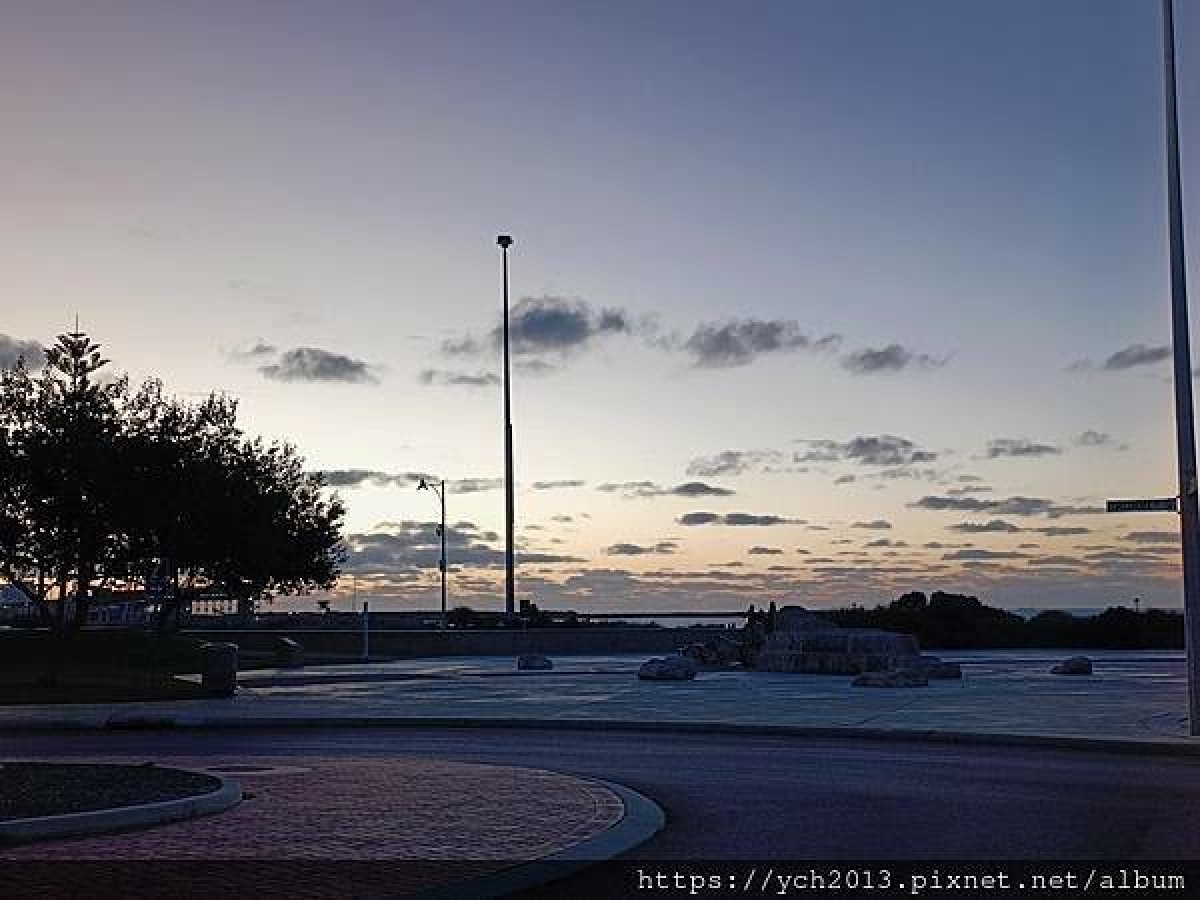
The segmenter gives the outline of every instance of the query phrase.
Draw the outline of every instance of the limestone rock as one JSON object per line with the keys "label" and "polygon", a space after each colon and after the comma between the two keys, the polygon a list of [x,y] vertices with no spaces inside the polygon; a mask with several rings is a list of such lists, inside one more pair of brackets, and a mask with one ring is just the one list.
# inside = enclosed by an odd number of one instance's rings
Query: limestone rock
{"label": "limestone rock", "polygon": [[657,680],[680,681],[693,679],[697,672],[696,666],[689,658],[682,656],[673,656],[664,658],[653,658],[642,664],[638,672],[638,678],[645,680]]}
{"label": "limestone rock", "polygon": [[678,652],[683,656],[689,659],[697,666],[717,666],[720,661],[716,648],[706,643],[697,642],[684,647]]}
{"label": "limestone rock", "polygon": [[518,656],[517,661],[517,669],[521,671],[544,671],[553,669],[553,664],[552,660],[541,654],[535,654],[531,653]]}
{"label": "limestone rock", "polygon": [[1054,666],[1051,670],[1052,674],[1065,675],[1092,675],[1092,662],[1087,656],[1073,656]]}
{"label": "limestone rock", "polygon": [[721,635],[712,639],[687,645],[679,650],[680,655],[687,657],[699,667],[719,668],[730,667],[743,662],[743,642]]}
{"label": "limestone rock", "polygon": [[767,638],[757,663],[757,667],[776,672],[791,672],[809,674],[833,674],[852,675],[864,672],[888,671],[915,667],[920,654],[918,642],[912,635],[892,633],[875,629],[845,628],[826,628],[775,632]]}

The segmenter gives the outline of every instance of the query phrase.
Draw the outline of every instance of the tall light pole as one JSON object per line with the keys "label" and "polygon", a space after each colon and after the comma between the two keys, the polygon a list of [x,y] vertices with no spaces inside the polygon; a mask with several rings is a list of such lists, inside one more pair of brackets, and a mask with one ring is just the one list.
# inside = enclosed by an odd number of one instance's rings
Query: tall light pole
{"label": "tall light pole", "polygon": [[1189,687],[1189,727],[1191,736],[1200,736],[1200,530],[1200,508],[1197,495],[1197,474],[1190,346],[1187,301],[1178,126],[1173,0],[1162,0],[1164,59],[1164,84],[1166,132],[1168,230],[1177,446],[1186,643]]}
{"label": "tall light pole", "polygon": [[445,483],[444,479],[440,481],[440,488],[434,483],[422,478],[419,483],[418,490],[426,489],[434,491],[439,498],[441,514],[438,530],[441,546],[439,565],[441,576],[441,612],[440,629],[445,631],[447,622],[447,575]]}
{"label": "tall light pole", "polygon": [[503,368],[505,472],[506,528],[506,551],[505,612],[509,617],[515,614],[514,518],[513,462],[510,377],[508,250],[513,242],[512,236],[502,234],[497,237],[497,244],[502,250],[503,318]]}

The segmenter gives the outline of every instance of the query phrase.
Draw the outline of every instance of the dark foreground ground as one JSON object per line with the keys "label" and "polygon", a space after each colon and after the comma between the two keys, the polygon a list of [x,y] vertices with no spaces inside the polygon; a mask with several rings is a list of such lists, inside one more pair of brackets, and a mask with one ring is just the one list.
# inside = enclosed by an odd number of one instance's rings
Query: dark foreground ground
{"label": "dark foreground ground", "polygon": [[377,728],[373,729],[182,731],[5,736],[3,753],[11,757],[131,755],[169,765],[172,756],[217,756],[253,762],[257,756],[362,759],[404,755],[527,766],[618,781],[659,802],[668,816],[665,831],[630,854],[630,858],[717,859],[787,858],[912,859],[1200,858],[1200,828],[1195,828],[1194,811],[1200,804],[1200,759],[1009,747],[953,746],[911,742],[736,736],[561,732],[478,729]]}

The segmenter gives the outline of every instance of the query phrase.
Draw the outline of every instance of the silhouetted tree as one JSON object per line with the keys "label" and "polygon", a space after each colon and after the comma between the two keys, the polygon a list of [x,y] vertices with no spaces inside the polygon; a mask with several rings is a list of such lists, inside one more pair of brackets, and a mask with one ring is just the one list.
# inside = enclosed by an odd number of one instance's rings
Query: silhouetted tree
{"label": "silhouetted tree", "polygon": [[[86,620],[88,604],[97,588],[143,584],[150,575],[166,576],[175,587],[175,602],[204,588],[217,588],[236,600],[241,613],[250,613],[259,599],[332,587],[345,553],[339,536],[344,509],[337,496],[325,497],[322,476],[305,472],[303,460],[290,444],[246,439],[236,422],[236,401],[214,395],[195,405],[166,397],[161,382],[148,381],[132,393],[126,377],[106,381],[96,375],[107,362],[86,333],[63,334],[46,352],[46,368],[35,378],[21,361],[0,374],[0,573],[46,610],[53,605],[58,630],[77,628]],[[159,623],[167,626],[173,603],[162,608]],[[74,614],[68,618],[66,598],[74,599]]]}

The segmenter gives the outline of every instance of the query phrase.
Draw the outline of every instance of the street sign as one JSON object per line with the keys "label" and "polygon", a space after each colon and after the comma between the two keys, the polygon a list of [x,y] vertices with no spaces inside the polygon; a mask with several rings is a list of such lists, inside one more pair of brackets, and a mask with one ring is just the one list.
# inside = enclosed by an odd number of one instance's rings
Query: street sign
{"label": "street sign", "polygon": [[1174,497],[1167,498],[1135,499],[1108,500],[1106,507],[1106,512],[1156,512],[1160,511],[1175,512],[1178,508],[1178,498]]}

